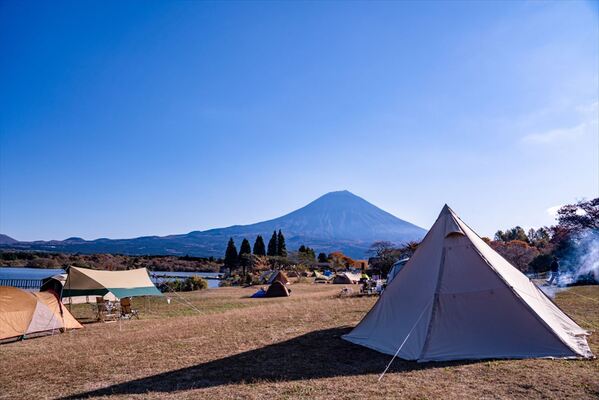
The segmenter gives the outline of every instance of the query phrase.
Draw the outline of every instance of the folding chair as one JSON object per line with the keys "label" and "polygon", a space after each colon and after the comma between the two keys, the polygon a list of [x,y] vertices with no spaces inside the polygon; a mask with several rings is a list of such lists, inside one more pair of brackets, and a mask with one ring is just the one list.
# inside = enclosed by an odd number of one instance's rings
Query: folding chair
{"label": "folding chair", "polygon": [[97,315],[97,320],[102,322],[106,322],[108,320],[116,320],[117,315],[111,311],[109,311],[107,306],[106,301],[103,297],[96,297]]}
{"label": "folding chair", "polygon": [[122,298],[120,301],[120,317],[123,319],[128,319],[135,318],[139,319],[139,314],[138,316],[139,311],[135,309],[132,309],[131,303],[131,299],[129,298]]}

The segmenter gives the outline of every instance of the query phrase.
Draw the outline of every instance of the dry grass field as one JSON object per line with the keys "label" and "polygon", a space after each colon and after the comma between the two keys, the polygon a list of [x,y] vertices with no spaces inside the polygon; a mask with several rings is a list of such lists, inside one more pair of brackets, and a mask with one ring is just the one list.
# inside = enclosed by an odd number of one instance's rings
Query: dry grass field
{"label": "dry grass field", "polygon": [[[375,298],[337,298],[341,285],[294,284],[291,298],[267,299],[246,299],[256,289],[224,288],[173,296],[170,306],[164,299],[138,300],[136,305],[141,311],[142,319],[117,323],[88,323],[83,330],[0,345],[0,399],[83,398],[194,399],[201,398],[228,399],[298,398],[321,399],[403,398],[410,399],[489,399],[500,398],[589,399],[599,397],[599,362],[595,360],[521,360],[439,363],[422,364],[397,360],[380,383],[376,380],[391,357],[343,341],[339,338],[359,321],[374,303]],[[577,287],[557,294],[556,302],[582,326],[598,332],[589,339],[595,355],[599,352],[599,287]],[[81,317],[92,312],[87,306],[79,305],[73,312]]]}

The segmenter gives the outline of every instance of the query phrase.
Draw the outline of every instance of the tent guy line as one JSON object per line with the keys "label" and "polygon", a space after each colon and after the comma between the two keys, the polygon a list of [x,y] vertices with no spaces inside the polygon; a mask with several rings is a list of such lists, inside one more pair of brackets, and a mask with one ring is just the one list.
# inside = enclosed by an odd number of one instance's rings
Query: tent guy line
{"label": "tent guy line", "polygon": [[421,313],[417,320],[401,344],[388,364],[385,369],[379,377],[377,382],[380,382],[385,374],[388,370],[393,362],[412,333],[420,321],[426,310],[432,301],[432,298],[431,301],[423,308]]}

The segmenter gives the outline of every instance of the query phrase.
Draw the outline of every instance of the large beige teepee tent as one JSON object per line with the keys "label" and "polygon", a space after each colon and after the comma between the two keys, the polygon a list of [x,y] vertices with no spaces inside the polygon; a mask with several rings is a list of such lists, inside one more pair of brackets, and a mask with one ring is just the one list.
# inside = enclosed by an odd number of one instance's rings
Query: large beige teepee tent
{"label": "large beige teepee tent", "polygon": [[434,224],[413,256],[402,269],[367,315],[344,339],[403,359],[423,361],[435,361],[465,359],[554,357],[593,357],[585,337],[589,334],[563,312],[523,274],[492,249],[446,205]]}

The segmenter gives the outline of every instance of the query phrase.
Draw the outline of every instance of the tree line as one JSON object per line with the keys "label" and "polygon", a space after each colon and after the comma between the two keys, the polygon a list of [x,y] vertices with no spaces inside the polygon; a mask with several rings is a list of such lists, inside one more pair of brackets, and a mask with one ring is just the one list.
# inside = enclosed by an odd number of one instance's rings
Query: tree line
{"label": "tree line", "polygon": [[[569,258],[576,249],[575,243],[584,232],[599,232],[599,198],[587,201],[582,201],[561,207],[557,212],[557,225],[526,230],[519,226],[504,230],[498,230],[492,239],[487,237],[481,238],[502,256],[521,271],[531,273],[539,273],[548,271],[554,256],[563,259]],[[396,247],[389,241],[379,241],[372,244],[370,250],[370,267],[385,276],[396,261],[406,257],[411,257],[418,247],[419,242],[410,242]]]}
{"label": "tree line", "polygon": [[250,242],[244,237],[238,251],[233,238],[229,239],[225,252],[224,261],[225,268],[229,269],[230,273],[238,267],[242,267],[244,276],[248,267],[257,261],[251,257],[278,257],[283,259],[287,257],[287,249],[284,235],[280,229],[277,233],[275,229],[266,247],[262,235],[257,235],[252,248]]}
{"label": "tree line", "polygon": [[576,203],[563,206],[557,212],[557,224],[549,227],[542,227],[525,231],[522,227],[518,226],[505,230],[500,230],[496,232],[493,239],[483,238],[487,243],[505,258],[522,271],[535,273],[548,271],[554,255],[560,259],[568,259],[576,249],[576,241],[587,232],[599,232],[599,198],[587,201],[583,200]]}
{"label": "tree line", "polygon": [[149,270],[188,272],[196,271],[209,272],[218,272],[222,264],[222,260],[211,257],[176,256],[164,255],[141,255],[137,256],[117,254],[100,254],[60,253],[33,251],[11,250],[0,250],[0,265],[12,267],[59,268],[67,268],[71,266],[101,270],[125,270],[145,267]]}

